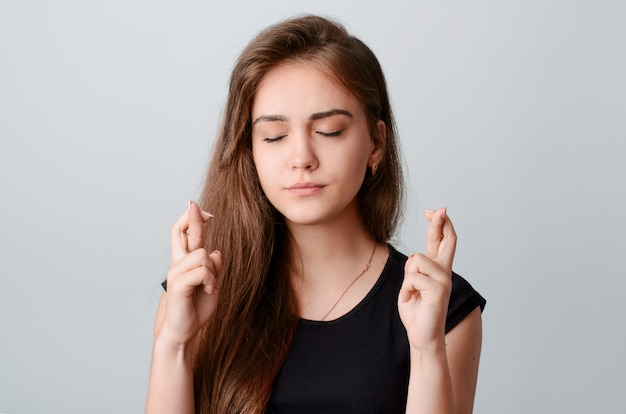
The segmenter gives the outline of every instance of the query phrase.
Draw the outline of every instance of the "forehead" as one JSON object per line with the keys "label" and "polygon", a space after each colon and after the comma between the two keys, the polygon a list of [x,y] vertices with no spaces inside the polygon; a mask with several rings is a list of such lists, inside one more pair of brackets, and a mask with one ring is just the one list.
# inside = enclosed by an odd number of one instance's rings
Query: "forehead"
{"label": "forehead", "polygon": [[273,114],[295,115],[299,114],[303,115],[331,109],[350,109],[355,112],[361,107],[360,103],[353,94],[349,92],[341,82],[327,70],[323,69],[321,65],[308,62],[290,62],[281,64],[268,71],[262,79],[253,99],[252,112],[253,118],[260,115]]}

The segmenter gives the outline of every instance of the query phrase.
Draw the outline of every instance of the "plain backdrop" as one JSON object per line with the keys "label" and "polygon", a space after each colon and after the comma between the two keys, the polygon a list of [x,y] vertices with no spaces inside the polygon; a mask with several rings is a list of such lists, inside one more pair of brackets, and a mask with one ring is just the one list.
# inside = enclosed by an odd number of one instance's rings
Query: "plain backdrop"
{"label": "plain backdrop", "polygon": [[225,98],[229,73],[240,50],[261,28],[296,14],[315,13],[337,18],[375,51],[385,71],[401,138],[408,185],[406,219],[394,242],[406,254],[423,249],[426,225],[420,210],[447,205],[459,235],[455,266],[488,300],[484,316],[484,342],[475,407],[476,413],[626,413],[623,391],[626,379],[624,323],[625,169],[623,164],[626,133],[626,3],[619,1],[314,1],[67,1],[1,0],[0,13],[0,413],[142,413],[147,388],[154,313],[169,260],[169,226],[199,194],[206,163]]}

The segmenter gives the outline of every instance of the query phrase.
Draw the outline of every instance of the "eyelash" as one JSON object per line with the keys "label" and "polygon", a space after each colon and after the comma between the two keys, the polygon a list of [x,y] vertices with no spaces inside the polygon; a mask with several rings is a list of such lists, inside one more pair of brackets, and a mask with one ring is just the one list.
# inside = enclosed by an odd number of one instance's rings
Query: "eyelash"
{"label": "eyelash", "polygon": [[328,132],[324,132],[318,131],[317,133],[325,137],[335,137],[340,136],[343,131],[344,130],[335,130],[337,131]]}
{"label": "eyelash", "polygon": [[272,137],[268,137],[264,138],[264,141],[270,143],[276,142],[285,137],[287,135],[281,135],[283,136]]}
{"label": "eyelash", "polygon": [[[343,131],[344,130],[335,130],[337,131],[327,132],[317,131],[316,133],[325,137],[331,138],[334,137],[340,136]],[[285,137],[287,136],[285,135],[280,135],[282,136],[272,137],[268,137],[264,138],[264,141],[268,143],[272,143],[276,142]]]}

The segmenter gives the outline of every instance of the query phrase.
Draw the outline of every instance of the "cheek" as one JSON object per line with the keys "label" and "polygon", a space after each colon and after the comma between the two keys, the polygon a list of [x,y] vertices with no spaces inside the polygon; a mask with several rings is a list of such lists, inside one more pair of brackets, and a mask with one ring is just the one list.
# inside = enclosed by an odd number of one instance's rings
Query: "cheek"
{"label": "cheek", "polygon": [[335,153],[333,162],[337,165],[343,165],[348,173],[356,175],[357,177],[365,173],[369,158],[369,149],[361,145],[350,146],[343,154]]}
{"label": "cheek", "polygon": [[253,160],[262,190],[267,196],[267,193],[270,188],[269,184],[273,183],[275,176],[275,172],[273,171],[275,167],[275,163],[272,163],[270,159],[266,155],[261,152],[257,151],[253,151]]}

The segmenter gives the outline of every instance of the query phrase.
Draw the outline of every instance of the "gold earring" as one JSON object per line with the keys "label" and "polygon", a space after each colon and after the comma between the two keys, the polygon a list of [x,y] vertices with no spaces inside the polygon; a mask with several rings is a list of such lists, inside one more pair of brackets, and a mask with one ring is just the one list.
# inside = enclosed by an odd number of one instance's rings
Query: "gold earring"
{"label": "gold earring", "polygon": [[377,163],[373,162],[371,168],[372,172],[372,176],[375,176],[377,172],[378,167]]}

